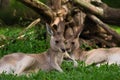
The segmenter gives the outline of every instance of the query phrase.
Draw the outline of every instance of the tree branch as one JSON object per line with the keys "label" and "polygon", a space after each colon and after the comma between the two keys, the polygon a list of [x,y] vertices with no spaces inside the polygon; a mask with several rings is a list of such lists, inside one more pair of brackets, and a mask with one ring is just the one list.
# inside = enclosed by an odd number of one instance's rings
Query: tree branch
{"label": "tree branch", "polygon": [[[12,40],[6,39],[6,37],[5,36],[2,36],[2,38],[4,38],[3,40],[8,40],[8,42],[5,44],[0,45],[0,48],[2,48],[9,44],[10,42],[13,42],[15,40],[24,38],[26,34],[24,34],[25,32],[40,22],[40,18],[37,19],[33,21],[30,25],[28,25],[28,27],[27,27],[23,31],[18,34],[18,36],[16,38],[12,39]],[[29,32],[28,34],[32,34],[33,32]],[[1,36],[0,37],[1,37]],[[1,41],[2,42],[2,41]]]}
{"label": "tree branch", "polygon": [[87,15],[95,22],[105,30],[111,35],[114,37],[112,38],[115,38],[120,44],[120,35],[116,32],[111,29],[110,29],[108,25],[104,23],[99,19],[95,16],[93,15]]}
{"label": "tree branch", "polygon": [[102,21],[112,24],[120,25],[120,14],[119,16],[120,12],[120,9],[112,8],[110,7],[106,4],[102,2],[92,2],[96,4],[92,4],[84,0],[73,0],[73,2],[75,5],[76,6],[80,8],[82,7],[84,12],[88,13],[88,12],[99,17]]}
{"label": "tree branch", "polygon": [[73,2],[76,6],[81,7],[93,14],[97,15],[98,16],[102,17],[104,13],[103,14],[103,10],[94,6],[88,2],[84,0],[73,0]]}
{"label": "tree branch", "polygon": [[42,19],[46,21],[46,22],[50,24],[54,19],[54,13],[53,12],[49,7],[38,0],[16,0],[24,4],[29,7],[35,11],[40,15]]}

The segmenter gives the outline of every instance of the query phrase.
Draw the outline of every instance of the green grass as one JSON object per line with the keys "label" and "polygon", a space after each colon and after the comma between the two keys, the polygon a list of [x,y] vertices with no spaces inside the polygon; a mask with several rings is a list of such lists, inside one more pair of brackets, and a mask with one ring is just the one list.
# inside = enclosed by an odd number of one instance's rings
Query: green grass
{"label": "green grass", "polygon": [[[22,27],[21,29],[18,25],[17,29],[16,27],[12,27],[8,26],[10,27],[4,27],[0,28],[0,35],[4,35],[7,36],[8,40],[0,42],[1,44],[5,44],[9,42],[9,44],[5,46],[5,47],[0,49],[0,56],[2,56],[9,53],[17,52],[32,53],[39,53],[45,51],[47,48],[48,50],[49,44],[49,42],[44,40],[39,40],[35,39],[35,33],[31,34],[26,34],[35,30],[34,29],[34,28],[31,29],[25,33],[26,35],[24,39],[22,40],[12,40],[17,37],[19,33],[24,29]],[[41,35],[40,37],[42,37]]]}
{"label": "green grass", "polygon": [[120,27],[118,26],[111,26],[112,29],[116,31],[116,32],[120,34]]}
{"label": "green grass", "polygon": [[[54,70],[49,72],[41,71],[40,71],[37,73],[33,73],[28,77],[24,75],[20,76],[12,75],[13,74],[5,75],[4,73],[0,75],[0,80],[120,80],[120,67],[116,66],[118,65],[113,65],[109,66],[106,64],[107,65],[102,65],[99,67],[93,66],[95,65],[88,66],[86,67],[83,62],[78,62],[79,64],[80,65],[76,68],[73,67],[73,63],[71,62],[63,61],[63,64],[61,66],[64,72],[62,73],[59,72]],[[30,35],[26,35],[26,38],[22,40],[18,40],[11,42],[10,43],[10,44],[1,49],[0,50],[0,57],[1,57],[6,54],[16,52],[32,53],[36,53],[36,54],[47,50],[49,48],[49,44],[48,40],[47,42],[43,40],[37,40],[34,38],[34,34]],[[0,29],[0,34],[3,34],[10,37],[16,37],[18,33],[22,30],[24,29],[19,27],[18,28],[14,27],[10,28],[12,27],[5,27]],[[35,30],[33,29],[29,30],[31,31]]]}
{"label": "green grass", "polygon": [[0,80],[120,80],[120,67],[119,67],[115,65],[107,66],[109,65],[103,65],[100,67],[93,66],[85,67],[84,64],[79,62],[79,67],[75,68],[73,66],[71,62],[67,62],[65,60],[63,64],[62,65],[62,69],[65,71],[62,73],[55,71],[46,72],[44,71],[40,71],[37,73],[32,74],[28,77],[24,76],[25,75],[21,76],[16,76],[9,74],[11,75],[6,75],[4,74],[0,75]]}

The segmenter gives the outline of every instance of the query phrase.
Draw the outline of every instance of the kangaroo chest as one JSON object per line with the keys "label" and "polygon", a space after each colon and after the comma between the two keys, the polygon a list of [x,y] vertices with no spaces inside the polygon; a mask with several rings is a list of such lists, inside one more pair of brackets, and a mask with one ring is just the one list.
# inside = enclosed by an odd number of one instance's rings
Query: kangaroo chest
{"label": "kangaroo chest", "polygon": [[60,53],[60,51],[56,56],[56,60],[59,65],[61,65],[62,61],[63,61],[63,57],[64,53]]}

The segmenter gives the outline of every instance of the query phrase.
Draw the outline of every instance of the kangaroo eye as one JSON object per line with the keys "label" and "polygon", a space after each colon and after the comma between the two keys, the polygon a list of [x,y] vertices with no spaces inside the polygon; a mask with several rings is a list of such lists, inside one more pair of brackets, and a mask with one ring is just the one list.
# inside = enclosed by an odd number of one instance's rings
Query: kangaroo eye
{"label": "kangaroo eye", "polygon": [[74,43],[76,42],[71,42],[72,45],[76,44]]}
{"label": "kangaroo eye", "polygon": [[55,41],[56,44],[60,43],[58,42],[60,41]]}

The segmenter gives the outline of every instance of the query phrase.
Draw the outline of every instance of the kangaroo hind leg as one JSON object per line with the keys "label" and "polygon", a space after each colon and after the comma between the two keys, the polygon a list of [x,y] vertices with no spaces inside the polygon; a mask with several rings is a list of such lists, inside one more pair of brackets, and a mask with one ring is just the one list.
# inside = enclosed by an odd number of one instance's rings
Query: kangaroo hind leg
{"label": "kangaroo hind leg", "polygon": [[106,55],[103,53],[95,53],[97,54],[92,54],[87,58],[85,62],[87,64],[85,65],[90,65],[94,63],[97,64],[103,62],[107,60],[107,55]]}
{"label": "kangaroo hind leg", "polygon": [[17,63],[17,65],[16,70],[14,74],[20,75],[23,74],[26,69],[30,67],[35,63],[35,59],[29,56],[25,56],[22,60]]}

